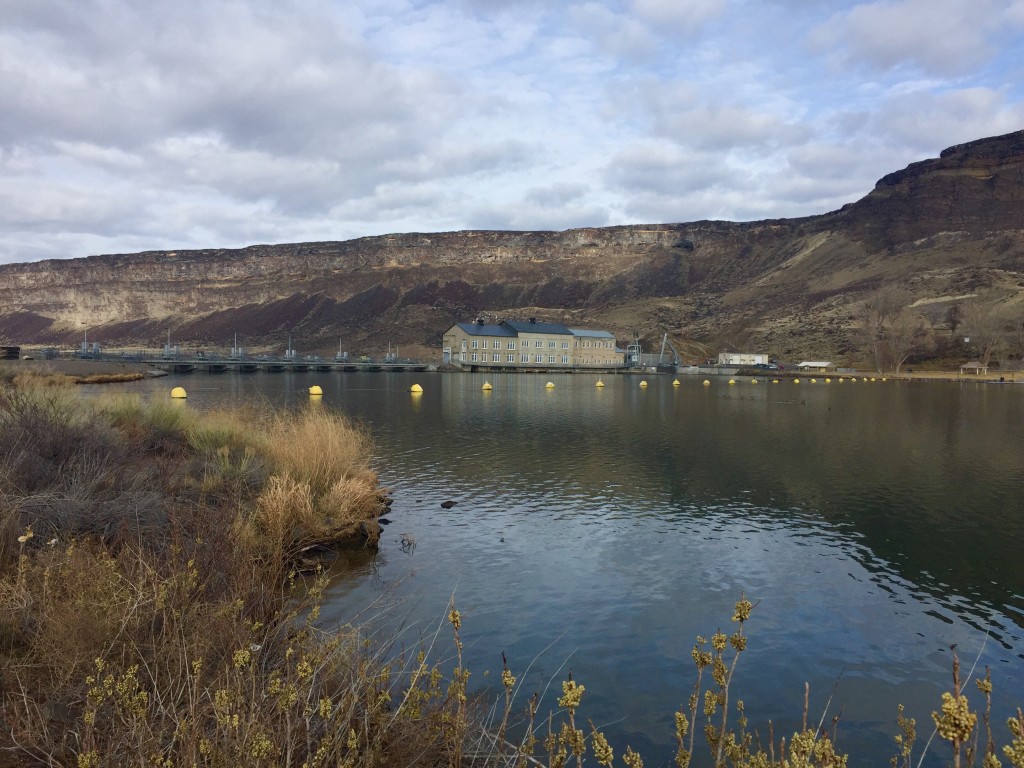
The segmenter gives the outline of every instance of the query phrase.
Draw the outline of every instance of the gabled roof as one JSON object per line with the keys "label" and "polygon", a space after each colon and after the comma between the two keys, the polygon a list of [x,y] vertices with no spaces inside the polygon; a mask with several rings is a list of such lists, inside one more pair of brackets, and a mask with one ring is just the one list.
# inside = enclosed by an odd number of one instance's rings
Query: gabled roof
{"label": "gabled roof", "polygon": [[614,335],[609,332],[600,330],[578,329],[569,328],[569,332],[575,336],[603,338],[604,339],[615,339]]}
{"label": "gabled roof", "polygon": [[509,328],[504,324],[496,325],[491,324],[469,323],[456,323],[456,326],[471,336],[486,336],[509,337],[516,337],[515,331]]}
{"label": "gabled roof", "polygon": [[502,323],[518,333],[535,333],[552,334],[571,335],[571,332],[564,324],[511,320],[507,320]]}

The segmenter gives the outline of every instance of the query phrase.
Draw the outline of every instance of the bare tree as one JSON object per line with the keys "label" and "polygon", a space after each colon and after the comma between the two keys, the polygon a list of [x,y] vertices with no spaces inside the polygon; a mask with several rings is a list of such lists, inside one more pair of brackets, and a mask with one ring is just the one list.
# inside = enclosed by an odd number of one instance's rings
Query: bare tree
{"label": "bare tree", "polygon": [[877,307],[870,300],[863,305],[861,312],[861,322],[866,346],[870,352],[877,371],[881,374],[882,368],[883,319]]}
{"label": "bare tree", "polygon": [[[894,286],[888,286],[878,290],[865,301],[861,311],[861,320],[865,341],[872,356],[877,372],[882,373],[884,364],[891,358],[890,338],[895,319],[908,309],[909,297],[906,292]],[[900,362],[904,362],[909,354],[909,349]]]}
{"label": "bare tree", "polygon": [[908,307],[904,307],[892,319],[884,338],[886,351],[894,373],[899,375],[900,369],[907,359],[917,348],[921,341],[924,330],[920,316]]}
{"label": "bare tree", "polygon": [[1014,329],[1017,351],[1021,359],[1024,360],[1024,318],[1018,318],[1015,323]]}
{"label": "bare tree", "polygon": [[987,300],[977,300],[963,306],[963,323],[965,330],[979,354],[979,362],[982,366],[987,367],[993,355],[1001,343],[1003,336],[1002,322],[997,314],[995,304]]}
{"label": "bare tree", "polygon": [[962,321],[962,305],[958,303],[950,305],[946,312],[946,321],[950,330],[950,335],[955,335],[957,329],[960,325]]}

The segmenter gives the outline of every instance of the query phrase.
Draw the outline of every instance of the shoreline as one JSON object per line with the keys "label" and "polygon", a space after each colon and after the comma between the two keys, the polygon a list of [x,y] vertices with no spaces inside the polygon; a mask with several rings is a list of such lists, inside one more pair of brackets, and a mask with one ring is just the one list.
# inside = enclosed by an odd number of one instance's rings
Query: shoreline
{"label": "shoreline", "polygon": [[[104,360],[55,359],[51,360],[0,360],[0,371],[10,371],[14,374],[22,372],[29,372],[40,375],[49,373],[80,378],[95,376],[123,374],[140,374],[145,377],[163,376],[167,373],[144,364],[128,361]],[[1024,384],[1024,370],[991,371],[986,374],[962,374],[957,371],[937,371],[903,371],[898,374],[880,374],[876,372],[858,371],[854,373],[799,373],[800,377],[849,377],[882,379],[883,375],[888,381],[926,381]],[[770,372],[775,377],[794,378],[794,372]],[[645,375],[684,375],[667,373],[653,373],[636,371]],[[750,378],[771,378],[766,375],[758,375]],[[700,374],[723,376],[727,374]]]}
{"label": "shoreline", "polygon": [[155,375],[151,367],[140,363],[115,361],[102,361],[67,359],[55,359],[53,360],[8,360],[0,361],[0,370],[9,371],[13,374],[27,372],[38,375],[52,374],[79,377],[119,374],[141,374],[145,376]]}

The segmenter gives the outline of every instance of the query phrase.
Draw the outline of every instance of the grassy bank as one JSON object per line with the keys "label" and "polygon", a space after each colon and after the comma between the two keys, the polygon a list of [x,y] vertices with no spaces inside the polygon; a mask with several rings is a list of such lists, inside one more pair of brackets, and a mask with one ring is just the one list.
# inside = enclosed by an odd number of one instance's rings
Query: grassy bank
{"label": "grassy bank", "polygon": [[96,384],[121,383],[144,380],[147,376],[145,372],[140,370],[123,370],[124,366],[76,365],[77,361],[71,361],[63,364],[46,362],[35,364],[0,364],[0,385],[18,387],[23,389],[44,386],[60,387],[78,384]]}
{"label": "grassy bank", "polygon": [[[468,697],[470,672],[462,663],[462,619],[454,604],[432,648],[402,650],[397,642],[368,642],[360,627],[320,628],[317,610],[326,579],[316,565],[318,554],[338,545],[374,546],[380,533],[376,519],[387,502],[367,461],[372,450],[367,435],[333,413],[316,407],[283,416],[261,411],[198,414],[179,401],[113,397],[84,401],[72,388],[24,381],[0,390],[0,765],[109,766],[492,766],[643,765],[641,757],[630,749],[615,754],[602,732],[585,718],[585,681],[564,679],[554,712],[504,667],[489,706]],[[768,767],[843,766],[847,760],[836,745],[835,722],[805,711],[803,727],[796,734],[756,736],[730,689],[748,642],[746,628],[755,607],[740,599],[729,632],[717,632],[692,646],[695,686],[679,695],[688,702],[674,716],[678,765]],[[1024,768],[1024,716],[1015,718],[1009,732],[990,719],[986,675],[970,703],[957,670],[948,699],[936,703],[936,741],[952,763],[995,768],[997,757]],[[912,721],[891,713],[900,741],[894,743],[895,765],[911,768],[923,749]]]}
{"label": "grassy bank", "polygon": [[387,732],[374,722],[384,668],[353,631],[324,635],[313,626],[322,576],[302,573],[320,549],[340,544],[376,545],[377,517],[386,501],[368,464],[368,437],[335,415],[315,410],[288,418],[262,413],[200,415],[169,400],[145,404],[131,397],[81,401],[68,386],[0,388],[0,656],[3,660],[1,754],[14,764],[93,765],[183,765],[374,764],[361,758],[370,751],[393,753]]}

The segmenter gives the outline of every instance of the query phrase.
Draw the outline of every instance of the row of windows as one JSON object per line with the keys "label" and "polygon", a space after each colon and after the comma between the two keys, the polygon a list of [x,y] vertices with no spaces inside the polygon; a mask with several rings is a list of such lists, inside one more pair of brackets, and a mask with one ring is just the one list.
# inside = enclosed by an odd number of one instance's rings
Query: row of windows
{"label": "row of windows", "polygon": [[[609,349],[613,348],[613,341],[583,341],[582,348],[598,348]],[[470,343],[471,349],[488,348],[488,340],[483,340],[473,339]],[[494,338],[489,345],[494,349],[502,349],[502,341]],[[508,350],[516,350],[516,341],[508,340],[505,345]],[[541,340],[534,340],[533,348],[543,348],[545,342]],[[549,340],[546,345],[550,349],[556,349],[558,345],[557,341]],[[569,341],[562,341],[560,345],[561,349],[569,349]],[[524,349],[530,346],[530,340],[524,340],[521,345]],[[461,345],[463,349],[467,349],[467,340],[462,340]],[[581,347],[581,342],[577,339],[573,345],[577,348]]]}
{"label": "row of windows", "polygon": [[[473,339],[468,345],[473,349],[488,349],[488,341]],[[491,342],[490,346],[494,349],[502,349],[502,342],[496,339]],[[511,351],[516,349],[516,341],[511,340],[506,342],[506,348]],[[544,341],[540,340],[535,340],[533,344],[534,348],[544,348]],[[548,341],[546,346],[550,349],[556,349],[559,343],[555,341]],[[560,344],[561,349],[565,350],[569,349],[569,341],[562,341]],[[522,341],[522,348],[525,349],[531,346],[529,340]],[[461,347],[467,349],[467,340],[462,340]],[[586,342],[585,346],[589,347],[591,342]],[[579,347],[579,342],[576,342],[576,346]]]}
{"label": "row of windows", "polygon": [[[520,339],[518,346],[524,353],[519,358],[519,363],[531,363],[556,362],[556,356],[548,355],[547,359],[539,355],[530,356],[524,352],[531,347],[530,341],[533,341],[532,349],[541,349],[546,346],[548,350],[554,350],[560,347],[563,351],[569,349],[569,340],[559,342],[552,340],[530,339]],[[461,339],[462,359],[466,359],[467,348],[487,350],[489,347],[495,350],[505,349],[513,352],[517,349],[517,340],[513,339]],[[582,340],[577,339],[573,342],[575,348],[614,350],[614,341],[606,340]],[[503,358],[497,353],[491,354],[489,360],[488,353],[484,352],[479,359],[474,355],[473,362],[501,362]],[[504,359],[509,363],[516,363],[516,356],[510,354]],[[561,362],[568,364],[569,360],[563,353]],[[595,358],[593,362],[598,363],[600,358]],[[591,362],[588,358],[584,364]]]}
{"label": "row of windows", "polygon": [[[533,356],[532,362],[541,364],[545,363],[552,364],[557,364],[557,355],[547,355],[537,354]],[[488,362],[488,353],[481,353],[473,352],[470,356],[470,362]],[[527,353],[519,355],[519,362],[523,364],[527,364],[531,363],[531,355]],[[497,363],[502,363],[502,357],[501,353],[491,353],[490,362]],[[516,354],[507,354],[505,358],[505,362],[510,363],[516,363]],[[561,355],[561,364],[570,364],[570,357],[567,355]],[[462,356],[463,362],[465,359],[464,352]]]}

